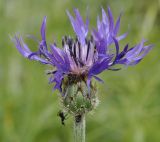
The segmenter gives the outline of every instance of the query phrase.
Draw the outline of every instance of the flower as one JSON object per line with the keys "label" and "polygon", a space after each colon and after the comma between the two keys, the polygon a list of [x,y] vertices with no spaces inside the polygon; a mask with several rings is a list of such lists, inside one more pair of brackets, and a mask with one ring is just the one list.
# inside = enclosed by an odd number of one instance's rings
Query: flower
{"label": "flower", "polygon": [[[46,64],[50,65],[54,67],[53,71],[49,72],[51,76],[49,80],[50,83],[55,83],[54,88],[62,92],[62,85],[66,78],[66,76],[70,83],[78,82],[82,80],[87,83],[88,91],[92,88],[91,82],[92,78],[94,78],[99,81],[102,81],[97,75],[106,70],[120,70],[112,67],[117,64],[121,64],[125,65],[130,66],[134,65],[140,62],[148,52],[152,49],[153,45],[149,45],[145,46],[145,40],[143,40],[138,44],[131,48],[129,48],[128,43],[120,53],[119,41],[123,39],[127,36],[127,33],[119,36],[118,33],[120,25],[120,21],[121,15],[120,15],[115,23],[110,8],[108,8],[108,16],[102,7],[102,20],[97,16],[97,28],[91,30],[91,35],[92,36],[88,37],[89,29],[89,22],[88,17],[85,22],[84,22],[77,8],[74,10],[75,18],[67,11],[67,14],[69,18],[76,36],[74,39],[69,36],[64,36],[62,39],[62,48],[57,47],[56,43],[50,44],[49,48],[46,41],[46,17],[44,17],[41,28],[41,41],[39,41],[39,46],[38,51],[34,52],[31,51],[21,36],[17,35],[13,38],[15,45],[18,50],[24,57],[29,59],[38,61],[42,63],[42,64]],[[110,52],[111,45],[114,45],[115,49],[115,53]]]}

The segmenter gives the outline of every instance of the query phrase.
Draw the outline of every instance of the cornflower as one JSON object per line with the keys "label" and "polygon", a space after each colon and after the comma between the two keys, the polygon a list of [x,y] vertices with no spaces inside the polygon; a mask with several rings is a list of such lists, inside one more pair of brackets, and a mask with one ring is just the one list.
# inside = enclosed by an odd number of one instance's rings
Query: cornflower
{"label": "cornflower", "polygon": [[[128,44],[125,45],[122,51],[120,52],[119,41],[123,39],[127,36],[127,32],[119,36],[118,33],[120,26],[120,22],[121,14],[118,18],[115,23],[111,11],[108,6],[108,16],[102,7],[102,18],[97,17],[97,27],[90,31],[90,36],[88,36],[89,30],[89,20],[87,17],[85,23],[83,20],[78,10],[79,9],[74,9],[75,19],[67,10],[67,14],[69,18],[74,31],[76,35],[75,38],[68,36],[64,36],[62,39],[62,48],[59,48],[56,43],[50,44],[48,47],[46,40],[46,17],[44,17],[41,28],[41,39],[38,43],[38,49],[36,52],[32,52],[27,45],[23,40],[22,36],[16,35],[13,39],[15,45],[19,52],[26,58],[31,60],[35,60],[53,67],[53,70],[48,72],[50,75],[49,83],[54,83],[53,90],[57,89],[61,93],[61,97],[63,105],[65,112],[73,115],[75,119],[74,129],[75,137],[76,142],[85,142],[85,114],[89,112],[95,108],[98,103],[98,99],[96,94],[97,90],[95,83],[93,82],[93,78],[101,82],[104,82],[97,75],[104,71],[109,70],[117,71],[121,68],[114,68],[118,64],[129,66],[137,65],[146,55],[152,49],[153,45],[145,45],[146,40],[143,40],[139,43],[131,48],[130,49]],[[65,115],[62,111],[60,116],[64,121]],[[115,48],[114,53],[110,51],[113,47]]]}

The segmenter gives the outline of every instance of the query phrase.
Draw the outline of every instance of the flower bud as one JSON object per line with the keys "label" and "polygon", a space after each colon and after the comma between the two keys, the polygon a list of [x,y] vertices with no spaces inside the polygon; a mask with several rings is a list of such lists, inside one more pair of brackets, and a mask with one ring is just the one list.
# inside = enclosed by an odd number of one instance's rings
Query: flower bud
{"label": "flower bud", "polygon": [[88,112],[93,110],[98,104],[98,99],[96,95],[97,91],[97,88],[95,83],[91,82],[90,87],[89,89],[85,80],[85,79],[79,77],[75,78],[73,76],[69,76],[69,77],[64,78],[62,86],[63,90],[63,94],[62,101],[65,108],[68,112],[73,114],[77,116]]}

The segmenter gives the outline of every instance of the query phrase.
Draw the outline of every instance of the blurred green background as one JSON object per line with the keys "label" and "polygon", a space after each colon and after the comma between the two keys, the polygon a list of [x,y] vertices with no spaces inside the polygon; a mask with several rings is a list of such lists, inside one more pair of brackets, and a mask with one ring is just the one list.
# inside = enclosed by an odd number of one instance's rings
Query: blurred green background
{"label": "blurred green background", "polygon": [[[85,18],[87,9],[89,14],[91,30],[96,24],[96,16],[101,14],[101,5],[106,9],[108,4],[111,8],[116,19],[121,11],[123,11],[120,34],[129,31],[128,37],[121,42],[121,46],[129,42],[131,47],[143,38],[148,39],[150,43],[154,43],[155,47],[139,65],[133,67],[123,68],[123,70],[116,72],[106,71],[99,76],[105,81],[105,84],[98,84],[99,91],[100,105],[93,113],[88,115],[87,120],[87,142],[160,142],[160,57],[160,44],[159,40],[160,34],[160,0],[72,0],[0,0],[0,142],[73,142],[72,129],[72,116],[66,122],[66,126],[62,126],[57,114],[61,106],[58,96],[58,91],[52,93],[52,85],[49,85],[47,76],[45,75],[45,71],[48,67],[32,61],[23,58],[17,51],[9,37],[19,31],[23,35],[32,34],[40,38],[40,28],[43,17],[47,14],[47,39],[49,44],[54,40],[58,41],[58,45],[61,46],[61,37],[64,35],[74,35],[71,25],[66,14],[66,9],[73,13],[72,8],[78,7],[81,13]],[[37,45],[32,42],[28,41],[30,45]],[[32,46],[35,51],[37,46]]]}

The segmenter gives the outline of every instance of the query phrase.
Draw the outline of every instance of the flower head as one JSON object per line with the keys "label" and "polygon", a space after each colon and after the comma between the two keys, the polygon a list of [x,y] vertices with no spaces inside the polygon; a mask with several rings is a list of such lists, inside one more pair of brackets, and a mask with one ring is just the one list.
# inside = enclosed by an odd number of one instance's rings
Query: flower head
{"label": "flower head", "polygon": [[[89,22],[88,18],[84,22],[77,8],[74,10],[75,18],[67,11],[67,13],[76,36],[75,38],[64,36],[62,39],[62,48],[60,48],[54,43],[48,47],[46,40],[46,17],[44,17],[41,28],[41,41],[39,41],[39,47],[36,52],[32,52],[27,45],[23,40],[21,36],[17,35],[13,38],[16,47],[21,54],[25,57],[31,60],[35,60],[41,62],[42,64],[46,64],[50,65],[54,67],[53,71],[49,72],[51,75],[49,82],[51,83],[55,83],[54,89],[58,89],[62,93],[62,83],[65,82],[66,77],[70,82],[74,82],[84,81],[90,89],[91,85],[91,81],[93,77],[98,81],[102,81],[97,75],[106,70],[119,70],[111,67],[117,64],[128,65],[126,66],[134,65],[140,62],[148,52],[152,49],[152,45],[145,46],[145,40],[143,40],[138,44],[131,48],[127,44],[121,52],[119,46],[119,41],[126,37],[127,33],[119,36],[118,33],[120,26],[120,22],[121,14],[114,24],[114,19],[110,8],[108,8],[108,16],[102,7],[102,20],[97,16],[97,27],[91,31],[91,35],[92,36],[88,37],[89,29]],[[115,49],[115,53],[110,53],[110,49],[112,44],[114,45]]]}

